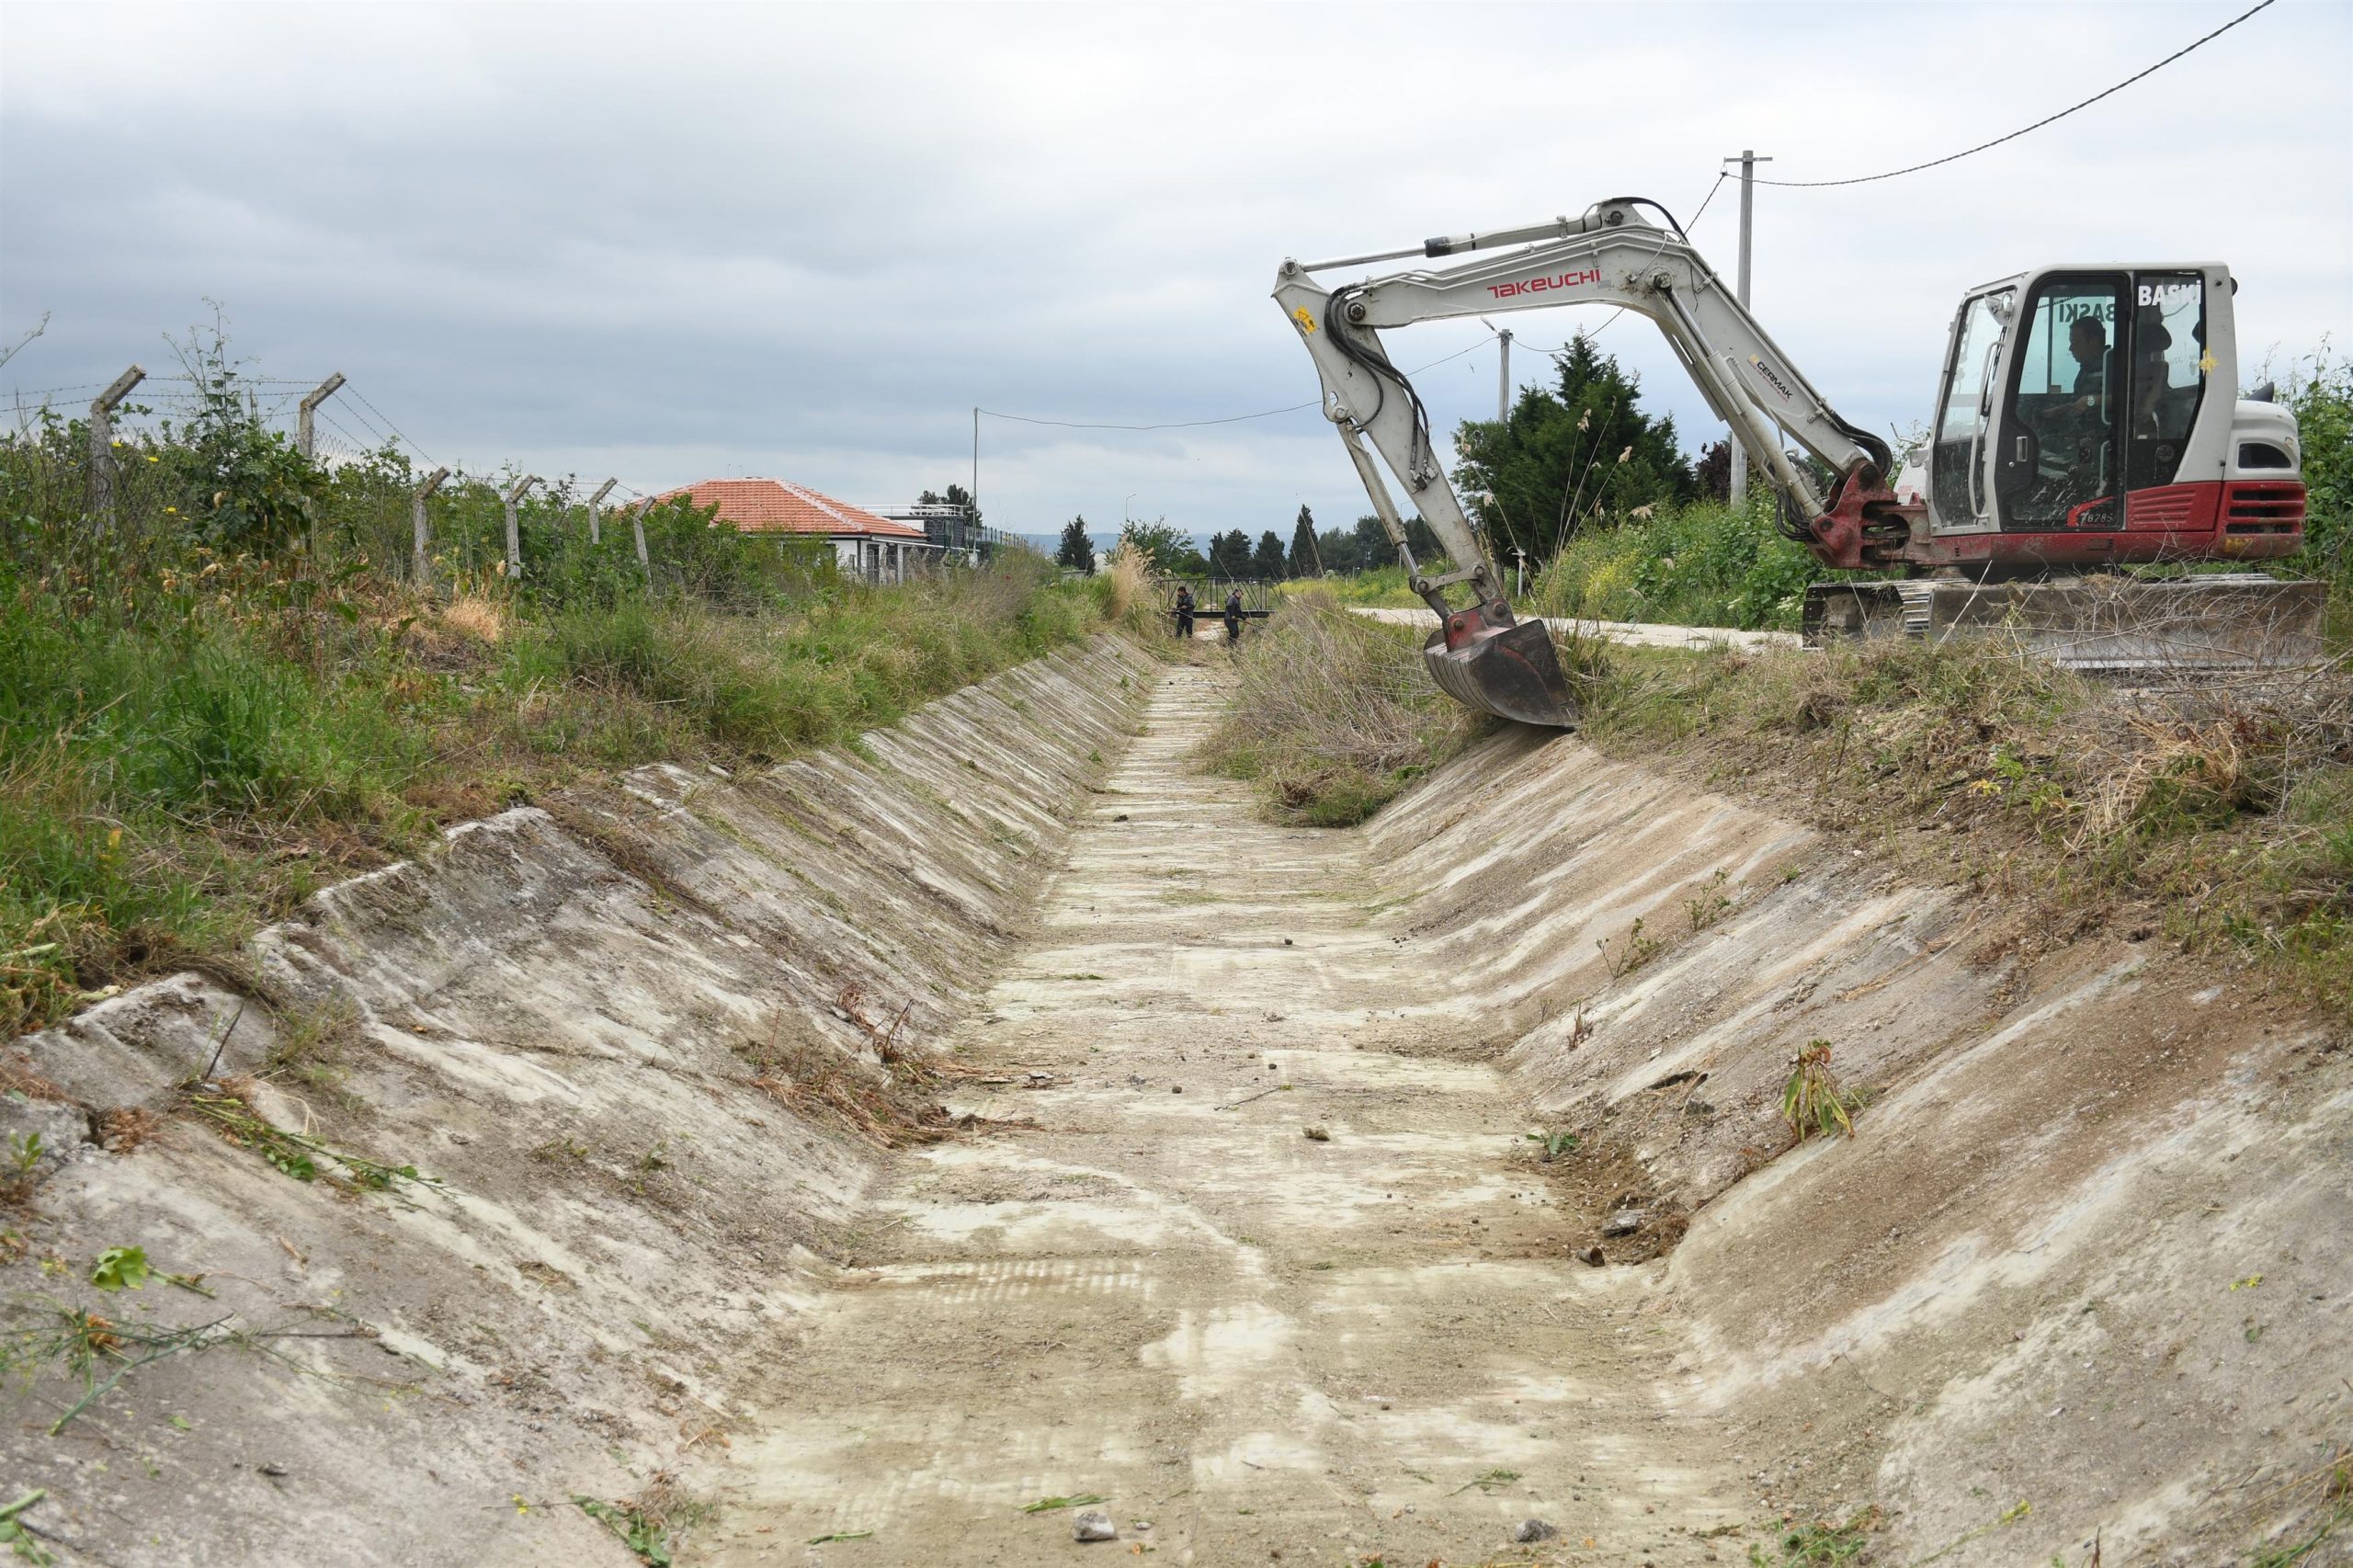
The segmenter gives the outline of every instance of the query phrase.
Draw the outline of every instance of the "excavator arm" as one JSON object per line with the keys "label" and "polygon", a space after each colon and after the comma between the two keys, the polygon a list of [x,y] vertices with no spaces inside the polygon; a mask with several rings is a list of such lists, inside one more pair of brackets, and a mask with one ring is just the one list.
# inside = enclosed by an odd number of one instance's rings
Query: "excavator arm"
{"label": "excavator arm", "polygon": [[[1426,652],[1442,687],[1475,707],[1539,723],[1573,724],[1575,711],[1551,651],[1511,616],[1498,571],[1437,460],[1422,401],[1385,351],[1379,330],[1435,319],[1581,303],[1615,304],[1656,323],[1711,407],[1795,515],[1794,536],[1830,566],[1860,566],[1866,532],[1904,529],[1887,511],[1893,504],[1887,444],[1836,415],[1676,228],[1644,222],[1641,199],[1612,199],[1583,214],[1521,228],[1432,239],[1416,249],[1281,266],[1273,295],[1305,343],[1322,378],[1324,413],[1335,424],[1417,593],[1441,616],[1441,631]],[[1366,448],[1370,445],[1456,562],[1456,572],[1429,577],[1413,558],[1397,506]],[[1432,258],[1489,250],[1504,253],[1440,270],[1418,269],[1326,289],[1313,273],[1415,256]],[[1783,449],[1781,431],[1838,477],[1835,494],[1825,498]],[[1545,701],[1531,703],[1522,690],[1531,679],[1548,689]],[[1469,588],[1470,603],[1457,607],[1448,593],[1459,585]],[[1506,647],[1483,646],[1510,633]]]}

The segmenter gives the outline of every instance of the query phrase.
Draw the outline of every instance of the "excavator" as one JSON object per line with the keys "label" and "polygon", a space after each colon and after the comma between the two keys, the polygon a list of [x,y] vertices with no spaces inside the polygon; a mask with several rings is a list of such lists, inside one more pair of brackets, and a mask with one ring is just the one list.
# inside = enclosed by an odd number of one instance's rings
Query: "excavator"
{"label": "excavator", "polygon": [[[1666,209],[1642,198],[1617,198],[1542,223],[1430,239],[1416,247],[1280,266],[1273,293],[1318,369],[1324,403],[1416,592],[1440,618],[1424,657],[1441,689],[1472,708],[1532,724],[1574,728],[1579,712],[1543,620],[1514,617],[1499,571],[1437,459],[1425,404],[1386,351],[1380,332],[1424,321],[1575,304],[1608,304],[1650,319],[1779,503],[1781,529],[1831,570],[1882,574],[1819,583],[1808,591],[1805,640],[2004,631],[2072,666],[2097,670],[2214,668],[2317,657],[2325,586],[2253,573],[2124,574],[2125,566],[2259,562],[2293,555],[2303,544],[2305,501],[2295,422],[2286,409],[2238,395],[2232,275],[2218,262],[2042,267],[1969,290],[1953,318],[1933,425],[1901,466],[1887,441],[1836,413],[1701,257]],[[1417,563],[1375,453],[1403,486],[1454,565],[1433,575]],[[1312,275],[1414,257],[1427,259],[1498,252],[1441,269],[1414,268],[1326,289]]]}

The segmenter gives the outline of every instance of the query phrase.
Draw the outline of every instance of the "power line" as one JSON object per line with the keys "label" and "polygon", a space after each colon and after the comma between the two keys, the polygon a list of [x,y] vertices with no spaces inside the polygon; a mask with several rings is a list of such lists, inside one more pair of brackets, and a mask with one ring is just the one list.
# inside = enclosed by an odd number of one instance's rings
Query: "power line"
{"label": "power line", "polygon": [[2092,97],[2018,130],[1957,153],[1913,165],[1870,176],[1831,180],[1788,181],[1755,180],[1755,184],[1784,187],[1814,188],[1857,185],[1888,179],[1939,166],[2010,142],[2075,114],[2153,74],[2270,6],[2277,0],[2261,0],[2248,10],[2145,69]]}
{"label": "power line", "polygon": [[[1150,424],[1120,424],[1065,421],[1028,416],[979,408],[978,413],[1001,419],[1032,425],[1067,428],[1142,432],[1225,425],[1264,418],[1321,406],[1321,398],[1275,409],[1211,419]],[[1404,373],[1413,375],[1469,354],[1495,340],[1493,335]]]}

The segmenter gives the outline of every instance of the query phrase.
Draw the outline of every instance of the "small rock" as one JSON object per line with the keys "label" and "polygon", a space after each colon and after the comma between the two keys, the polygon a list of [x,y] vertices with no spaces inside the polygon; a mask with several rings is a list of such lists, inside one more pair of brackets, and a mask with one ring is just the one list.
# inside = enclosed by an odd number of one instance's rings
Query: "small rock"
{"label": "small rock", "polygon": [[1145,1519],[1131,1520],[1131,1529],[1139,1532],[1146,1532],[1153,1528],[1152,1521]]}
{"label": "small rock", "polygon": [[1117,1528],[1114,1522],[1107,1513],[1099,1509],[1087,1509],[1075,1515],[1073,1519],[1073,1537],[1075,1541],[1086,1542],[1117,1540]]}
{"label": "small rock", "polygon": [[1172,1085],[1171,1090],[1172,1094],[1181,1094],[1184,1092],[1182,1085]]}
{"label": "small rock", "polygon": [[1515,1529],[1513,1539],[1516,1543],[1531,1543],[1552,1540],[1559,1536],[1558,1528],[1550,1523],[1532,1517],[1522,1521]]}
{"label": "small rock", "polygon": [[1118,813],[1111,819],[1115,822],[1126,822],[1130,820],[1129,813]]}
{"label": "small rock", "polygon": [[1631,1235],[1642,1228],[1648,1217],[1642,1210],[1627,1208],[1613,1211],[1602,1225],[1601,1233],[1605,1239]]}
{"label": "small rock", "polygon": [[1574,1255],[1579,1260],[1592,1267],[1602,1267],[1605,1262],[1604,1255],[1599,1245],[1591,1245]]}
{"label": "small rock", "polygon": [[1286,936],[1282,940],[1283,945],[1287,947],[1294,946],[1293,939]]}
{"label": "small rock", "polygon": [[289,1472],[286,1468],[274,1462],[266,1462],[256,1467],[259,1473],[267,1477],[280,1478],[287,1476]]}
{"label": "small rock", "polygon": [[1328,1129],[1321,1125],[1310,1125],[1303,1128],[1303,1136],[1308,1140],[1322,1142],[1329,1142],[1331,1135]]}

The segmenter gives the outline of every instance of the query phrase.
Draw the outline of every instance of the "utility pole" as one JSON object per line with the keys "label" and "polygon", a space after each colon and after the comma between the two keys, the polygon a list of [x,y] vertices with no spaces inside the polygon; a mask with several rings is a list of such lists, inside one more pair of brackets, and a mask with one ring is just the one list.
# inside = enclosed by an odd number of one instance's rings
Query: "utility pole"
{"label": "utility pole", "polygon": [[88,480],[89,508],[100,534],[108,530],[113,521],[116,468],[111,450],[111,413],[144,378],[144,369],[134,363],[114,381],[91,403],[89,413],[90,460]]}
{"label": "utility pole", "polygon": [[519,580],[522,570],[519,551],[519,536],[517,506],[526,492],[540,482],[537,476],[523,476],[503,496],[505,519],[507,574],[510,580]]}
{"label": "utility pole", "polygon": [[599,506],[604,498],[618,483],[617,478],[608,478],[587,500],[587,514],[592,547],[600,542]]}
{"label": "utility pole", "polygon": [[972,411],[972,449],[971,487],[969,493],[971,508],[977,517],[978,474],[978,463],[980,446],[980,411],[975,404]]}
{"label": "utility pole", "polygon": [[[1749,148],[1735,158],[1724,158],[1725,163],[1738,162],[1741,166],[1740,217],[1736,297],[1745,311],[1751,303],[1751,290],[1754,167],[1756,163],[1774,161],[1768,157],[1760,158]],[[1736,430],[1730,435],[1730,503],[1737,508],[1745,502],[1748,456]]]}
{"label": "utility pole", "polygon": [[298,406],[296,445],[304,459],[313,459],[315,454],[314,415],[317,408],[345,384],[346,378],[342,372],[335,372],[301,399]]}
{"label": "utility pole", "polygon": [[450,471],[446,466],[438,468],[417,486],[412,495],[413,552],[413,581],[421,584],[426,581],[428,574],[427,554],[430,536],[427,514],[427,500],[449,477]]}
{"label": "utility pole", "polygon": [[1513,334],[1509,328],[1499,330],[1500,355],[1497,420],[1499,424],[1507,420],[1510,405],[1511,385],[1509,364]]}

